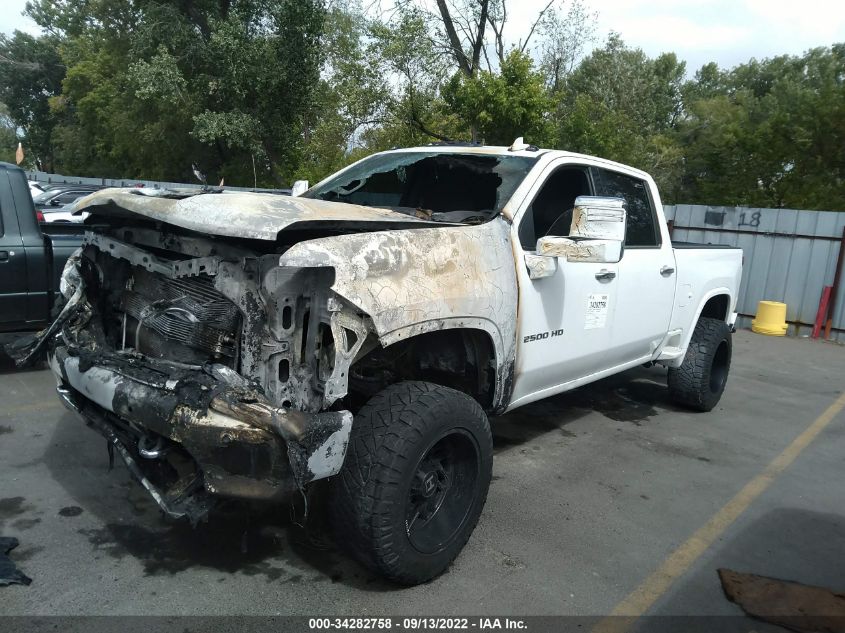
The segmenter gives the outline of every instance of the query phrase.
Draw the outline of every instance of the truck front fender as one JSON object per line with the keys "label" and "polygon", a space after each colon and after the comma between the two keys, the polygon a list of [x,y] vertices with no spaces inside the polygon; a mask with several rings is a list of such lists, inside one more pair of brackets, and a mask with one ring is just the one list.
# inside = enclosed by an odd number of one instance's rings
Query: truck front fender
{"label": "truck front fender", "polygon": [[334,236],[299,243],[280,256],[279,266],[299,268],[332,267],[335,272],[332,290],[369,316],[380,342],[386,346],[399,340],[419,334],[443,329],[466,328],[484,330],[490,337],[496,351],[497,374],[496,403],[501,400],[508,389],[506,375],[514,360],[517,316],[517,282],[507,222],[499,217],[485,224],[474,226],[450,226]]}

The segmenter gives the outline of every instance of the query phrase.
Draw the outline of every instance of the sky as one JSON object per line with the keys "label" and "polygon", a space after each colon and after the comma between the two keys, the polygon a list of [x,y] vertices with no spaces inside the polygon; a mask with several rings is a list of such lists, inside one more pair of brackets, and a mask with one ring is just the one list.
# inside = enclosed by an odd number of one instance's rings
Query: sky
{"label": "sky", "polygon": [[[724,68],[730,68],[755,57],[759,59],[784,54],[800,54],[808,49],[845,41],[845,2],[824,0],[585,0],[586,7],[598,12],[597,33],[601,44],[609,31],[617,31],[628,45],[639,47],[652,57],[664,52],[675,52],[679,59],[687,62],[687,70],[690,75],[704,64],[714,61]],[[536,14],[548,0],[517,0],[521,10],[518,16],[514,16],[513,32],[527,31]]]}
{"label": "sky", "polygon": [[[783,54],[799,54],[810,48],[845,41],[845,2],[826,0],[583,0],[587,6],[598,13],[598,45],[610,30],[618,32],[627,44],[641,48],[651,57],[670,50],[687,63],[687,70],[690,75],[707,62],[714,61],[724,68],[730,68],[753,57],[762,58]],[[549,0],[508,0],[511,11],[507,37],[514,42],[526,33],[537,14]],[[21,16],[26,0],[0,0],[0,32],[10,34],[15,28],[37,34],[38,28],[32,21]]]}

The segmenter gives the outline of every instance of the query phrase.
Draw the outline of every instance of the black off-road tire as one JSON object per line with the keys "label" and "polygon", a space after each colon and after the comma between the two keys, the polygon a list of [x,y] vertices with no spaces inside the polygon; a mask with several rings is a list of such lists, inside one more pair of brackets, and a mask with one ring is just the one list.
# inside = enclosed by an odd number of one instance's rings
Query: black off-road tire
{"label": "black off-road tire", "polygon": [[673,401],[699,411],[710,411],[715,407],[724,392],[730,367],[732,351],[731,327],[726,323],[718,319],[701,317],[696,325],[682,365],[677,368],[670,368],[668,374],[669,395]]}
{"label": "black off-road tire", "polygon": [[466,544],[475,527],[486,500],[492,473],[492,438],[487,416],[475,400],[461,392],[431,383],[411,381],[391,385],[373,397],[355,416],[343,469],[332,481],[330,517],[337,542],[364,565],[395,582],[406,585],[423,583],[443,573]]}

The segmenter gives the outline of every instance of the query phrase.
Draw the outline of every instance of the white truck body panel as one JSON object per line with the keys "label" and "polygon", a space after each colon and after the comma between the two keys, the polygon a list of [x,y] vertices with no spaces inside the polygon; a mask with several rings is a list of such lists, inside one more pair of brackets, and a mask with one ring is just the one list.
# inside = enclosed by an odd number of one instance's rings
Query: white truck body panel
{"label": "white truck body panel", "polygon": [[[727,319],[731,324],[741,276],[742,254],[739,249],[675,249],[672,245],[658,190],[652,178],[641,171],[592,157],[565,154],[548,160],[515,209],[511,233],[517,262],[517,278],[519,286],[519,315],[514,386],[508,410],[583,385],[641,364],[654,361],[677,367],[682,362],[695,325],[707,301],[718,294],[730,297]],[[646,183],[654,210],[659,245],[647,247],[626,247],[619,262],[599,264],[574,261],[558,256],[553,275],[531,279],[523,261],[541,254],[520,244],[519,227],[534,198],[554,171],[569,166],[608,169],[640,179]]]}
{"label": "white truck body panel", "polygon": [[659,360],[667,360],[668,366],[680,366],[692,335],[692,331],[707,301],[713,297],[726,295],[731,298],[725,320],[732,325],[736,317],[736,306],[742,271],[742,251],[738,249],[674,249],[678,272],[678,284],[669,329],[671,334]]}

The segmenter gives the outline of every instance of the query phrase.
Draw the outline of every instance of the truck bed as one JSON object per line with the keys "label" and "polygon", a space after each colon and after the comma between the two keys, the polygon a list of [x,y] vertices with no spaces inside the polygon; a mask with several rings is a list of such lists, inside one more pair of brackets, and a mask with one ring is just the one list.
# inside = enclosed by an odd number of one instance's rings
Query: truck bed
{"label": "truck bed", "polygon": [[673,248],[677,250],[680,249],[737,249],[742,250],[737,247],[725,244],[708,244],[692,242],[673,241],[671,242]]}
{"label": "truck bed", "polygon": [[[743,253],[741,248],[718,244],[673,243],[677,271],[676,304],[672,314],[669,330],[685,329],[685,339],[679,348],[684,349],[691,334],[690,325],[697,321],[698,311],[709,297],[717,295],[729,295],[736,300],[736,289],[740,286]],[[734,311],[736,305],[724,306],[728,314]]]}

